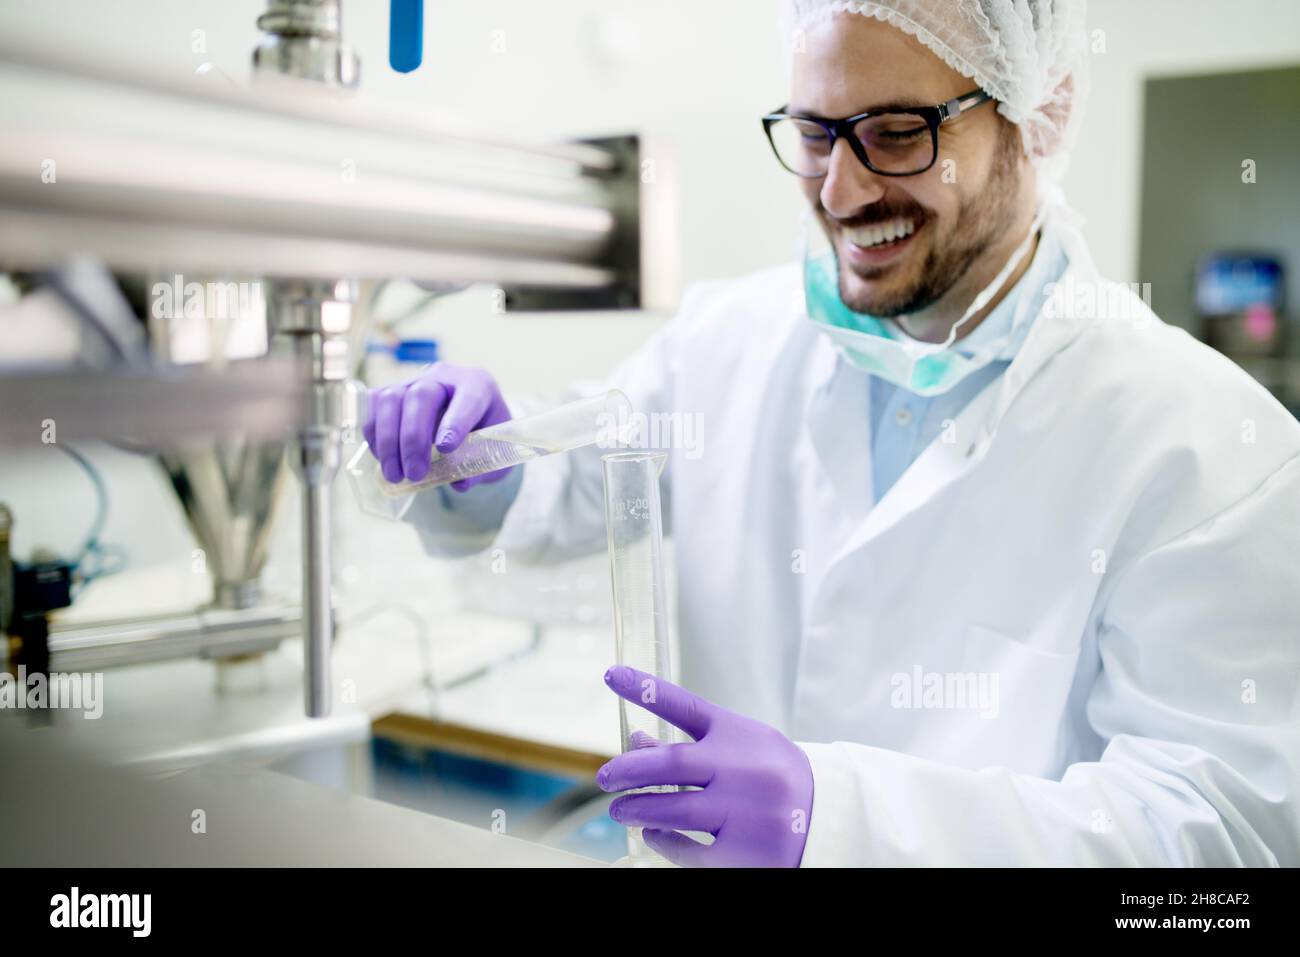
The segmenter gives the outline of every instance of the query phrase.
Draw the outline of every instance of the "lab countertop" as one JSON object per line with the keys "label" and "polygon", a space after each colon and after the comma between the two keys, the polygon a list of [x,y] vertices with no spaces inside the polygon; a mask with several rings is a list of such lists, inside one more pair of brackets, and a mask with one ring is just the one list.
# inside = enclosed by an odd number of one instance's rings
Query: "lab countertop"
{"label": "lab countertop", "polygon": [[321,787],[266,769],[210,763],[168,776],[74,759],[69,751],[28,737],[0,737],[6,768],[21,767],[24,773],[8,776],[0,805],[13,813],[0,814],[0,866],[490,866],[567,867],[600,866],[600,862],[401,807]]}
{"label": "lab countertop", "polygon": [[[433,562],[409,582],[386,580],[384,589],[343,591],[332,658],[334,701],[329,717],[309,720],[303,710],[301,641],[287,640],[274,650],[250,659],[220,662],[187,658],[103,671],[102,716],[92,720],[75,711],[49,711],[45,739],[110,771],[170,782],[157,801],[206,801],[231,815],[260,813],[268,834],[286,834],[284,841],[242,840],[189,857],[201,846],[185,842],[147,859],[158,863],[441,864],[540,866],[594,863],[565,853],[271,771],[271,765],[289,769],[302,755],[344,751],[371,738],[373,722],[393,714],[479,730],[507,738],[590,755],[612,755],[619,751],[617,701],[601,681],[613,652],[607,624],[556,624],[542,629],[526,621],[467,611],[446,601],[457,583],[427,580],[447,570]],[[179,611],[201,605],[203,581],[169,569],[141,568],[96,583],[66,615],[66,620],[97,620]],[[336,834],[329,849],[316,849],[303,830]],[[142,864],[147,861],[115,845],[113,860]],[[189,788],[186,798],[171,794],[174,788]]]}
{"label": "lab countertop", "polygon": [[[254,659],[229,663],[187,659],[111,669],[103,673],[103,717],[89,720],[76,712],[50,712],[62,736],[110,760],[168,769],[229,757],[269,761],[290,752],[366,740],[373,720],[395,711],[468,726],[523,740],[604,755],[619,751],[617,702],[601,679],[612,658],[612,640],[598,628],[554,627],[538,632],[530,623],[471,613],[427,610],[413,597],[389,593],[382,603],[342,610],[332,660],[335,695],[330,717],[309,720],[302,710],[302,644],[293,639]],[[197,603],[184,581],[169,582],[163,569],[144,569],[101,582],[93,601],[79,601],[74,620],[113,617],[129,605],[139,615],[176,609],[176,598]],[[135,595],[172,595],[171,606],[141,605]]]}

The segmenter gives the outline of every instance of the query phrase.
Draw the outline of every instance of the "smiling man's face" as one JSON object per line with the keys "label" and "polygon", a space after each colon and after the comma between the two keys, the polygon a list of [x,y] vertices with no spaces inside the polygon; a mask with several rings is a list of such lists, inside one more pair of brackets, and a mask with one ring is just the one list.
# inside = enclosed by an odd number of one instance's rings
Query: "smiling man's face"
{"label": "smiling man's face", "polygon": [[[881,176],[864,167],[845,142],[836,143],[825,177],[799,180],[835,249],[840,266],[840,296],[851,309],[884,317],[909,315],[908,333],[939,342],[977,291],[992,279],[1027,232],[1033,213],[1033,173],[1024,157],[1017,129],[996,113],[996,104],[990,102],[940,126],[938,160],[926,173],[904,177]],[[915,39],[874,18],[842,13],[806,33],[804,51],[794,54],[790,113],[840,119],[884,105],[932,106],[973,91],[975,83],[950,68]],[[961,328],[963,336],[974,328],[973,323]],[[879,242],[891,233],[901,238]]]}

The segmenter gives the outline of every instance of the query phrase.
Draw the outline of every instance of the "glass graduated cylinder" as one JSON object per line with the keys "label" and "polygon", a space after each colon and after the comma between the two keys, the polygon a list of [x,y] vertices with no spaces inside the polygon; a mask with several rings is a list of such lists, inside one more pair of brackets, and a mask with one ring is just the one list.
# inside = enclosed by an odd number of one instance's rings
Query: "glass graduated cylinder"
{"label": "glass graduated cylinder", "polygon": [[[662,453],[625,452],[602,456],[605,496],[605,512],[613,594],[616,662],[652,675],[639,688],[640,703],[652,701],[658,690],[654,679],[671,680],[668,616],[662,560],[662,519],[658,481],[667,457]],[[676,741],[676,729],[637,703],[619,699],[619,709],[623,751],[632,749],[631,736],[639,730],[665,745]],[[630,864],[655,863],[661,860],[643,844],[639,828],[628,829]],[[676,791],[676,786],[642,789],[661,792]]]}
{"label": "glass graduated cylinder", "polygon": [[387,518],[400,519],[409,508],[417,492],[517,465],[543,456],[590,446],[617,447],[632,420],[630,403],[622,391],[611,391],[565,404],[551,410],[471,432],[457,449],[444,455],[433,449],[429,473],[419,481],[388,482],[383,475],[381,465],[366,445],[359,448],[346,468],[361,509]]}

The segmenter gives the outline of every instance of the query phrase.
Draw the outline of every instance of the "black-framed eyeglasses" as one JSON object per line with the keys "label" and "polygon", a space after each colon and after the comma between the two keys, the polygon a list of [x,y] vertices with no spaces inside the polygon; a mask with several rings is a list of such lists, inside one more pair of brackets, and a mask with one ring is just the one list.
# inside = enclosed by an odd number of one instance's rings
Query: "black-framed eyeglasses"
{"label": "black-framed eyeglasses", "polygon": [[763,117],[764,130],[777,158],[784,168],[802,178],[818,178],[826,175],[836,141],[844,138],[859,161],[870,170],[883,176],[911,176],[923,173],[934,165],[938,154],[938,129],[942,124],[992,99],[985,91],[978,89],[935,106],[869,111],[838,120],[788,114],[785,107]]}

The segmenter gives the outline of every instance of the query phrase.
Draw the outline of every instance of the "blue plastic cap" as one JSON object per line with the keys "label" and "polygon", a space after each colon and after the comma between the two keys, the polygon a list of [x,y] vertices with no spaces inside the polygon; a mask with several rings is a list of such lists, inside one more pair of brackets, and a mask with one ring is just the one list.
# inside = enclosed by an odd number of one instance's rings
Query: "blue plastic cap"
{"label": "blue plastic cap", "polygon": [[393,356],[398,362],[421,363],[432,363],[438,361],[438,344],[437,340],[413,339],[404,339],[399,342],[393,351]]}
{"label": "blue plastic cap", "polygon": [[390,0],[390,39],[389,62],[393,70],[402,73],[408,73],[419,67],[422,61],[423,16],[423,0]]}

